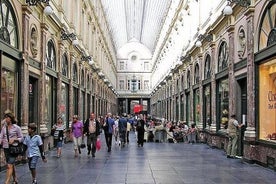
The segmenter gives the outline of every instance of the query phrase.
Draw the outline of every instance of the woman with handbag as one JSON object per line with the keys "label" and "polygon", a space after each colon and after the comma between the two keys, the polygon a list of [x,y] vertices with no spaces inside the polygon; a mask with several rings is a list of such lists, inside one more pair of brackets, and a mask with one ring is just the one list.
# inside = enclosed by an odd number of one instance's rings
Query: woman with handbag
{"label": "woman with handbag", "polygon": [[65,127],[63,123],[63,121],[61,117],[59,117],[56,124],[53,126],[52,130],[54,133],[53,132],[54,142],[55,143],[57,150],[57,158],[60,158],[61,154],[63,139],[64,139]]}
{"label": "woman with handbag", "polygon": [[79,154],[81,154],[81,145],[83,138],[83,124],[82,122],[78,120],[78,115],[74,115],[73,117],[73,121],[71,127],[73,136],[74,148],[75,153],[75,157],[78,157]]}
{"label": "woman with handbag", "polygon": [[13,176],[13,183],[16,184],[18,183],[17,176],[16,178],[15,165],[16,157],[19,155],[15,154],[11,154],[10,150],[9,148],[15,145],[23,142],[23,135],[21,129],[16,123],[15,117],[12,113],[9,113],[5,114],[5,125],[2,127],[0,135],[0,143],[4,149],[4,152],[6,160],[7,165],[6,176],[5,184],[9,184],[12,176]]}

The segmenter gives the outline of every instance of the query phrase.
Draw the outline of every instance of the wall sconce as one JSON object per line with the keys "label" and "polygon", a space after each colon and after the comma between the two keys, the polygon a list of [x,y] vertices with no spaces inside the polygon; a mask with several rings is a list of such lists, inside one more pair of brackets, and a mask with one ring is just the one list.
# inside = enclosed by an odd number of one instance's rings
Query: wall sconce
{"label": "wall sconce", "polygon": [[101,71],[98,73],[99,77],[104,77],[104,75]]}
{"label": "wall sconce", "polygon": [[49,4],[49,0],[26,0],[26,3],[30,6],[37,6],[38,3],[43,3],[47,4],[45,8],[44,9],[44,14],[47,15],[51,15],[53,13],[53,9],[51,8]]}
{"label": "wall sconce", "polygon": [[204,35],[200,34],[198,37],[198,41],[195,43],[196,47],[201,47],[202,45],[202,41],[203,41],[205,40],[209,42],[213,41],[213,35],[212,34]]}
{"label": "wall sconce", "polygon": [[224,9],[223,12],[225,15],[231,15],[233,12],[233,10],[231,6],[230,7],[230,3],[234,3],[242,7],[247,7],[251,4],[251,0],[228,0],[228,3]]}
{"label": "wall sconce", "polygon": [[88,61],[89,65],[93,65],[94,63],[92,56],[88,56],[82,55],[81,60],[84,61]]}
{"label": "wall sconce", "polygon": [[108,84],[109,83],[108,79],[105,78],[104,81],[104,83]]}
{"label": "wall sconce", "polygon": [[64,40],[72,39],[72,43],[74,46],[78,44],[78,41],[76,37],[76,34],[72,33],[68,33],[68,34],[64,32],[62,32],[61,35],[61,39]]}

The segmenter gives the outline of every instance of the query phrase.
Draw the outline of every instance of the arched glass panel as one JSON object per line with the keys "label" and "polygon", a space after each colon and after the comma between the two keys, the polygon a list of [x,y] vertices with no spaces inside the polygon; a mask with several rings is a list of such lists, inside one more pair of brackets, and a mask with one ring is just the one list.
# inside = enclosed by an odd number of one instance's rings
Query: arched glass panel
{"label": "arched glass panel", "polygon": [[0,3],[0,15],[1,13],[0,20],[0,39],[7,43],[16,48],[18,48],[18,35],[17,24],[15,16],[15,14],[12,7],[8,1],[6,0],[1,0]]}
{"label": "arched glass panel", "polygon": [[49,42],[48,40],[47,46],[46,57],[47,63],[46,63],[48,67],[54,69],[52,70],[56,70],[56,54],[53,41],[51,39]]}
{"label": "arched glass panel", "polygon": [[87,89],[90,90],[90,79],[88,73],[87,75],[87,81],[86,79],[87,83]]}
{"label": "arched glass panel", "polygon": [[188,71],[187,74],[187,88],[190,88],[190,84],[191,86],[190,81],[190,71]]}
{"label": "arched glass panel", "polygon": [[228,51],[227,44],[224,40],[224,42],[222,42],[219,48],[218,64],[218,72],[225,70],[228,66]]}
{"label": "arched glass panel", "polygon": [[205,60],[204,75],[204,79],[207,79],[211,78],[211,58],[209,54],[207,54]]}
{"label": "arched glass panel", "polygon": [[84,70],[82,70],[81,73],[81,87],[84,87]]}
{"label": "arched glass panel", "polygon": [[78,81],[78,74],[76,62],[73,66],[73,81],[77,83]]}
{"label": "arched glass panel", "polygon": [[62,57],[62,75],[68,77],[68,59],[66,54],[64,53]]}
{"label": "arched glass panel", "polygon": [[195,67],[195,75],[194,82],[195,84],[199,83],[200,78],[199,71],[199,67],[198,62]]}
{"label": "arched glass panel", "polygon": [[260,28],[259,39],[259,50],[261,50],[266,47],[272,45],[276,43],[276,5],[276,1],[274,0],[268,5],[263,15]]}

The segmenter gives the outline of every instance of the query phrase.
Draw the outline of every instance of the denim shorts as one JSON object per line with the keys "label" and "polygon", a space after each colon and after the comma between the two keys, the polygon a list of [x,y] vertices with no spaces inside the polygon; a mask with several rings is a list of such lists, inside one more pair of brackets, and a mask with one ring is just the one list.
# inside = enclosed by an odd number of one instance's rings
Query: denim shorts
{"label": "denim shorts", "polygon": [[63,147],[62,146],[62,141],[57,141],[56,147],[59,148]]}
{"label": "denim shorts", "polygon": [[6,160],[6,163],[9,164],[15,164],[16,158],[18,156],[14,156],[10,154],[9,153],[9,149],[8,148],[4,148],[4,152]]}
{"label": "denim shorts", "polygon": [[37,161],[38,163],[39,156],[32,156],[34,157],[29,157],[28,159],[29,169],[35,169],[36,167]]}

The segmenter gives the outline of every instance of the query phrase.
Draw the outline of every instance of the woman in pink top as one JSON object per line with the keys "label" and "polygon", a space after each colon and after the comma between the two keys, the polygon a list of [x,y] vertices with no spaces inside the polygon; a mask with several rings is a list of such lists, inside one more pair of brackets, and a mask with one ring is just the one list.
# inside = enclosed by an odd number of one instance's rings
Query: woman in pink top
{"label": "woman in pink top", "polygon": [[[23,142],[23,135],[21,129],[16,123],[15,117],[13,113],[9,113],[5,114],[5,123],[2,128],[0,134],[0,143],[4,149],[4,152],[6,160],[7,165],[6,176],[5,184],[9,184],[11,179],[12,176],[13,178],[13,183],[17,184],[18,183],[16,174],[15,167],[16,156],[9,153],[9,145],[18,144],[18,142]],[[7,137],[7,136],[9,136],[9,143]]]}
{"label": "woman in pink top", "polygon": [[76,115],[73,116],[73,121],[71,127],[73,136],[74,148],[75,153],[75,157],[78,157],[78,154],[81,154],[80,146],[82,142],[83,136],[83,124],[82,122],[78,120],[78,116]]}

